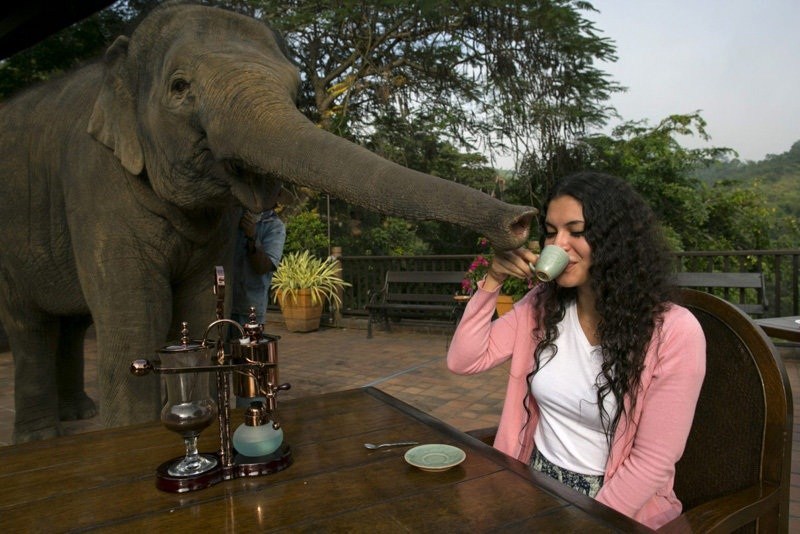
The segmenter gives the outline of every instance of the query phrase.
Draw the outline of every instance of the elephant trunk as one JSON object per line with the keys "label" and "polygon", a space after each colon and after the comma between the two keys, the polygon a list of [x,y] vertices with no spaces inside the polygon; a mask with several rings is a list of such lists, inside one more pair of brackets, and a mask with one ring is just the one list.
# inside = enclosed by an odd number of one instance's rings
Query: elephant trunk
{"label": "elephant trunk", "polygon": [[496,249],[510,249],[523,245],[528,239],[531,222],[536,213],[534,208],[508,204],[475,189],[444,179],[412,170],[385,159],[356,144],[318,128],[292,106],[285,105],[278,112],[273,107],[268,114],[250,110],[249,117],[238,122],[221,118],[215,122],[221,128],[208,130],[209,141],[216,158],[238,161],[258,174],[271,174],[282,180],[305,186],[377,212],[413,220],[437,220],[452,223],[485,235]]}

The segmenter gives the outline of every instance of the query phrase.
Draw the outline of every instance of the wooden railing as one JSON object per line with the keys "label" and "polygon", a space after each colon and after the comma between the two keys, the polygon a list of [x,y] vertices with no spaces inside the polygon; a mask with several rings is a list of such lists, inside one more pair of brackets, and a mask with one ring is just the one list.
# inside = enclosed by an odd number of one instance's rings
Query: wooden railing
{"label": "wooden railing", "polygon": [[[800,274],[800,249],[784,250],[704,251],[676,252],[677,270],[688,271],[763,272],[765,277],[768,303],[769,307],[765,316],[800,315],[800,295],[798,291]],[[369,299],[368,292],[380,288],[387,270],[447,271],[458,270],[466,271],[474,258],[474,254],[460,255],[430,256],[342,256],[343,278],[353,285],[344,291],[342,313],[349,315],[367,315],[364,306]]]}

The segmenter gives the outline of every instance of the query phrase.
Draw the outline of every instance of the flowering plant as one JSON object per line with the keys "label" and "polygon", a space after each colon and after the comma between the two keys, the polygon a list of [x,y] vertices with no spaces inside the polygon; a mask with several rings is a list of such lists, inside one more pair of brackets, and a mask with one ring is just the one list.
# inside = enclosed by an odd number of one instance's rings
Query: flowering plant
{"label": "flowering plant", "polygon": [[472,262],[461,283],[462,292],[467,295],[472,295],[477,289],[477,282],[483,279],[488,272],[489,260],[484,254],[478,254]]}
{"label": "flowering plant", "polygon": [[[467,295],[472,295],[477,289],[477,282],[483,279],[486,275],[493,255],[489,249],[489,244],[487,238],[481,237],[477,242],[479,252],[474,259],[461,282],[462,292]],[[509,276],[504,282],[500,292],[511,296],[513,301],[517,301],[531,289],[535,283],[533,279],[523,280]]]}

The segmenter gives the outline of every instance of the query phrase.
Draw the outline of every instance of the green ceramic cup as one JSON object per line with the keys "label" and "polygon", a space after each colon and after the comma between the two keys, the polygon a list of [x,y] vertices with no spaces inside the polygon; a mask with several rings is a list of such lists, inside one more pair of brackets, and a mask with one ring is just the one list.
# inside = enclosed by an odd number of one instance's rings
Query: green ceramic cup
{"label": "green ceramic cup", "polygon": [[562,273],[569,263],[569,256],[561,247],[554,245],[547,245],[542,250],[538,260],[534,267],[534,272],[537,279],[543,282],[548,282],[556,278]]}

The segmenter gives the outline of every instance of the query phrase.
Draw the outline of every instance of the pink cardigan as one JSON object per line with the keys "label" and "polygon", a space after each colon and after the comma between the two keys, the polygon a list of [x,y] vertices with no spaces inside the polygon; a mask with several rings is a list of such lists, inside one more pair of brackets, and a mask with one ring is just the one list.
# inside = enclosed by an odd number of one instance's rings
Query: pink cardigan
{"label": "pink cardigan", "polygon": [[[682,507],[673,490],[675,465],[682,455],[691,426],[697,401],[705,372],[705,336],[695,317],[683,307],[673,304],[665,314],[662,329],[656,333],[647,353],[633,420],[640,423],[633,426],[625,416],[620,420],[606,467],[604,484],[595,499],[652,528],[657,528],[681,514]],[[466,308],[448,351],[447,363],[450,370],[459,374],[474,374],[491,368],[511,359],[507,389],[494,447],[528,464],[534,446],[533,433],[538,421],[538,410],[532,396],[529,401],[532,413],[529,420],[522,403],[529,391],[526,377],[532,371],[534,346],[532,332],[536,324],[532,311],[532,303],[538,292],[534,289],[516,303],[513,310],[491,322],[498,292],[483,291],[481,283]]]}

